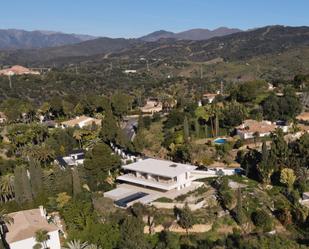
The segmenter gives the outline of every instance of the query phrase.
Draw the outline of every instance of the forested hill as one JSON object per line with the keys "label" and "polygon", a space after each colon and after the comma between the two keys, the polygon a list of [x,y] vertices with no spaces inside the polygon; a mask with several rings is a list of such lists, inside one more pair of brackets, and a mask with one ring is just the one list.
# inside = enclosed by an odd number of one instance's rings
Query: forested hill
{"label": "forested hill", "polygon": [[121,39],[101,38],[76,44],[50,48],[28,50],[6,51],[0,52],[0,64],[14,64],[43,63],[52,64],[54,62],[74,62],[102,58],[100,59],[113,58],[128,58],[132,59],[142,57],[160,59],[168,59],[184,61],[207,61],[218,58],[222,58],[225,60],[236,60],[269,54],[277,54],[291,49],[309,47],[309,27],[297,27],[269,26],[245,32],[236,33],[221,37],[217,37],[207,40],[199,41],[195,41],[168,39],[163,39],[153,42],[145,42],[138,39]]}
{"label": "forested hill", "polygon": [[284,52],[285,50],[309,46],[309,27],[295,27],[273,26],[266,27],[245,32],[241,32],[221,37],[218,37],[203,41],[177,41],[169,39],[164,39],[154,42],[146,43],[143,45],[116,55],[114,56],[122,56],[137,57],[142,55],[147,57],[158,58],[167,58],[180,60],[199,61],[206,61],[220,57],[227,60],[235,60],[268,54]]}

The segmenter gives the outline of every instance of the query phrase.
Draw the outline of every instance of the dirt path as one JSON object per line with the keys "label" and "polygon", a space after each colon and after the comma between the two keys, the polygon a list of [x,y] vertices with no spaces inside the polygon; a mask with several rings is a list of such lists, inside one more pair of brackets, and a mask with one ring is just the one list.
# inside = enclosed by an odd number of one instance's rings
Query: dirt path
{"label": "dirt path", "polygon": [[[212,229],[212,224],[195,224],[190,230],[189,228],[189,233],[203,233],[208,231]],[[177,224],[173,224],[169,229],[168,227],[168,231],[177,233],[181,233],[185,234],[186,232],[186,230],[182,228]],[[154,232],[157,233],[158,233],[164,230],[164,227],[161,225],[159,225],[154,228]],[[145,226],[144,229],[144,233],[149,233],[149,226]]]}

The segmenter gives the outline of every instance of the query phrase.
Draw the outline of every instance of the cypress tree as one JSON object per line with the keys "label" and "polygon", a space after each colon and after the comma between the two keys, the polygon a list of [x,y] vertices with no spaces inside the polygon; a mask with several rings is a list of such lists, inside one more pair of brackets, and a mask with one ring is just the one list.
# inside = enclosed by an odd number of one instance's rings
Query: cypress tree
{"label": "cypress tree", "polygon": [[238,188],[237,193],[237,200],[236,213],[236,217],[235,217],[237,222],[241,225],[245,222],[245,215],[243,209],[242,201],[241,190],[242,189]]}
{"label": "cypress tree", "polygon": [[189,131],[189,126],[187,117],[185,115],[183,127],[184,131],[184,137],[185,141],[188,141],[189,139],[190,134]]}
{"label": "cypress tree", "polygon": [[197,138],[199,138],[200,134],[200,127],[199,123],[197,119],[195,119],[195,133]]}
{"label": "cypress tree", "polygon": [[41,167],[39,163],[34,161],[30,161],[29,172],[30,172],[30,176],[31,190],[34,198],[36,198],[39,194],[43,192],[43,173]]}
{"label": "cypress tree", "polygon": [[78,170],[75,168],[73,168],[72,171],[72,176],[73,192],[73,196],[75,197],[82,192],[81,181]]}
{"label": "cypress tree", "polygon": [[31,190],[31,186],[27,171],[25,167],[23,166],[19,167],[16,167],[15,171],[14,172],[14,181],[15,195],[16,201],[20,204],[27,202],[31,202],[33,199],[32,193]]}

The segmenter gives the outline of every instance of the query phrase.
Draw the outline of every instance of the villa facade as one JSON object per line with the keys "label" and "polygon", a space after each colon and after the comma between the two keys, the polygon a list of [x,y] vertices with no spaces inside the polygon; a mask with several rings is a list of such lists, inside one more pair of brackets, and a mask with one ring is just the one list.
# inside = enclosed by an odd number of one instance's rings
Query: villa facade
{"label": "villa facade", "polygon": [[123,182],[134,184],[166,191],[174,189],[180,190],[191,185],[193,179],[191,176],[191,172],[197,168],[194,166],[184,164],[176,163],[170,161],[160,160],[150,158],[143,160],[121,167],[125,170],[126,174],[118,177],[117,180]]}

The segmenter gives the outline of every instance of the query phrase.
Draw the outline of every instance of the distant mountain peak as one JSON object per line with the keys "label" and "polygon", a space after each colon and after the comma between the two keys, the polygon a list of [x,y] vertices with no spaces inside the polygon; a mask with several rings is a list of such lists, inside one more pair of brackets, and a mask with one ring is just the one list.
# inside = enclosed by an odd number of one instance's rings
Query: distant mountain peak
{"label": "distant mountain peak", "polygon": [[172,38],[178,40],[206,40],[215,37],[223,36],[228,35],[239,32],[242,32],[242,30],[233,28],[224,27],[220,27],[213,30],[198,28],[192,29],[177,33],[174,33],[169,31],[161,30],[153,32],[145,36],[138,38],[144,41],[151,42],[153,42],[163,38]]}
{"label": "distant mountain peak", "polygon": [[153,32],[145,36],[138,38],[141,40],[148,42],[153,42],[163,38],[174,38],[175,33],[169,31],[163,30],[160,30]]}

